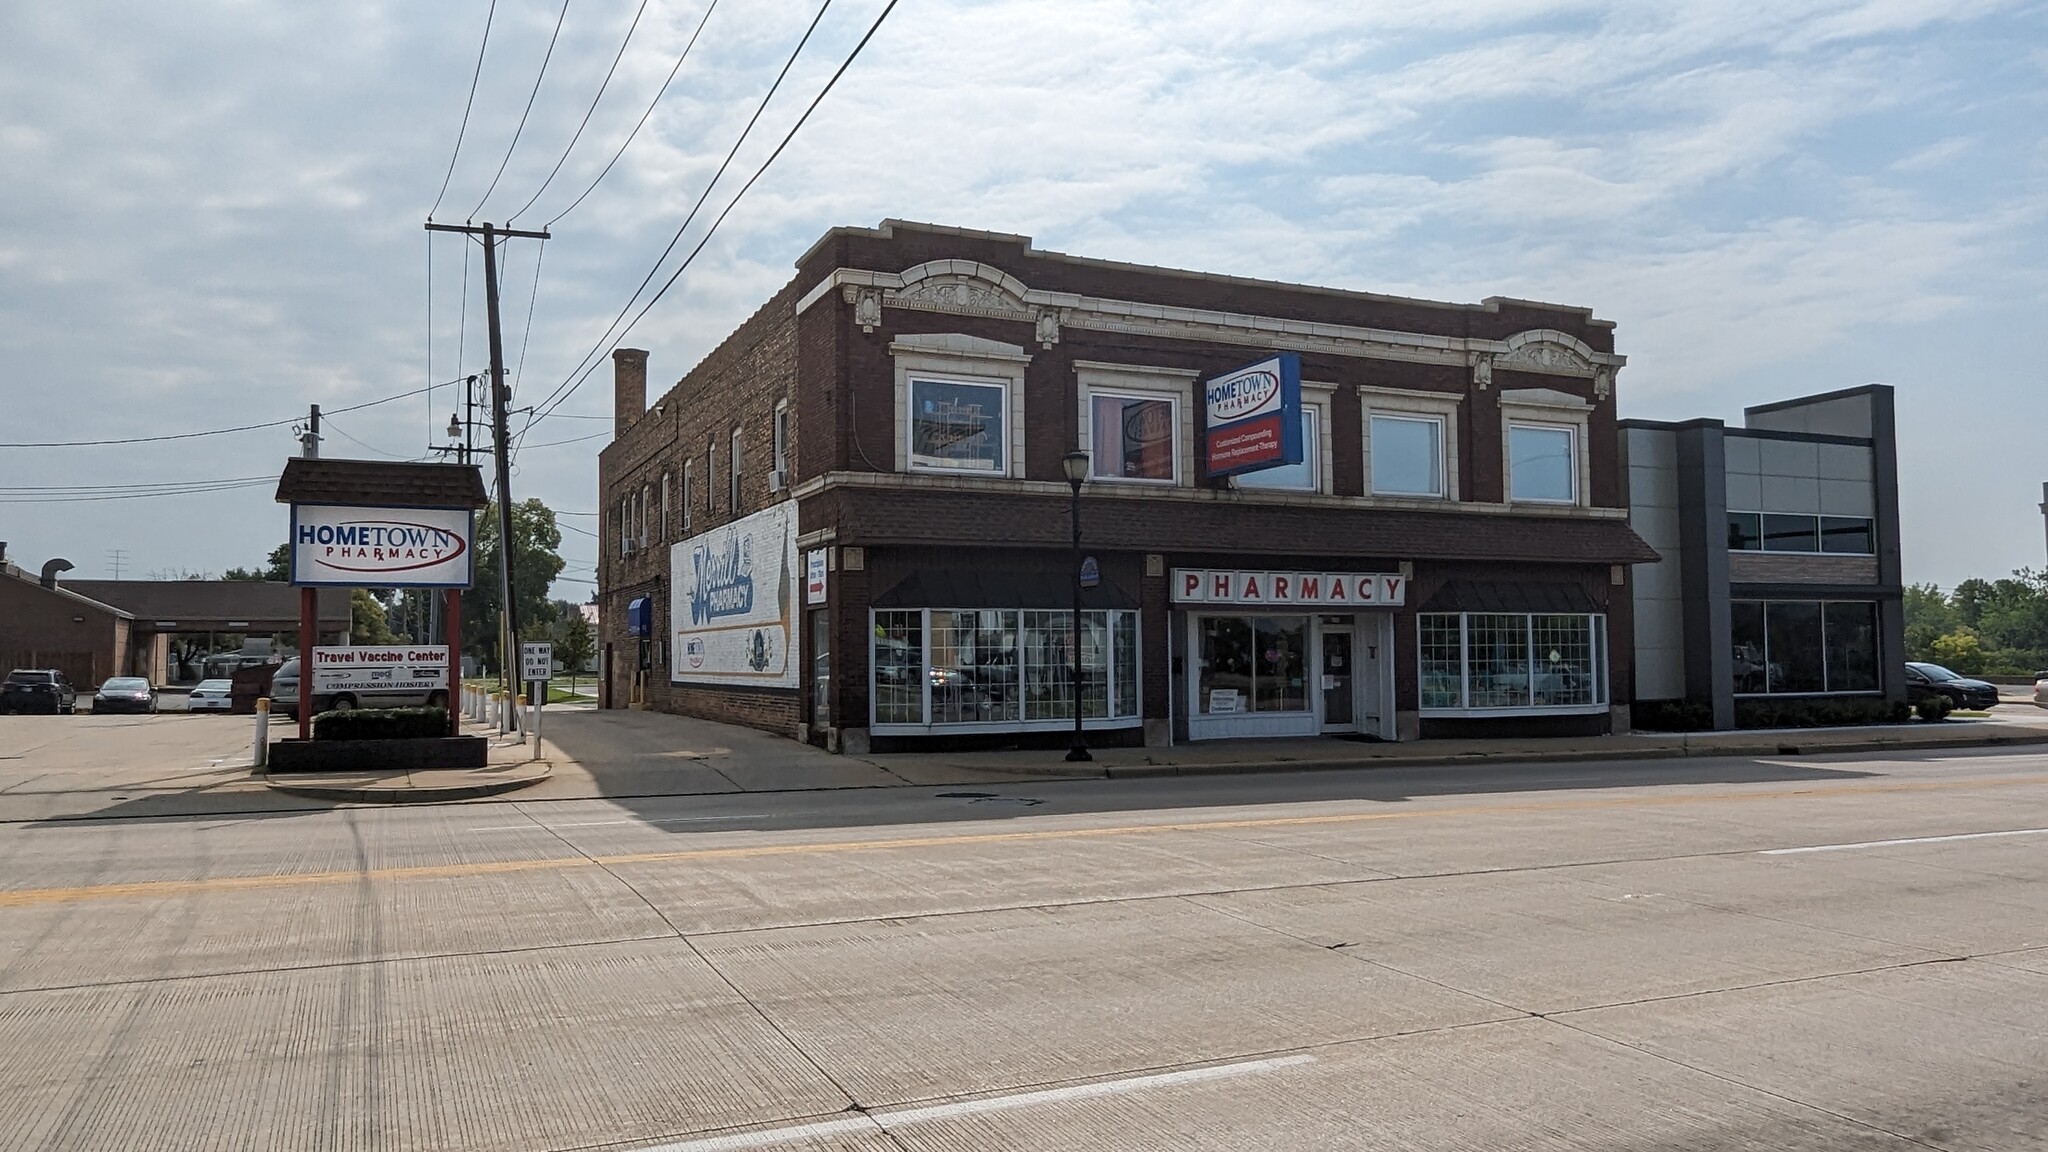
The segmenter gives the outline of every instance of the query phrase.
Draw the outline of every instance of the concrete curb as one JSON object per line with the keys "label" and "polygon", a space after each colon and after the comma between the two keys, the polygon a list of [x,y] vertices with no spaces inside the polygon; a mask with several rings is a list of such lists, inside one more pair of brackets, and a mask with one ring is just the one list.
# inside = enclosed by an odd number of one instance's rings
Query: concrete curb
{"label": "concrete curb", "polygon": [[264,777],[264,783],[273,791],[297,796],[343,802],[389,804],[416,803],[438,803],[496,795],[538,784],[552,777],[552,767],[542,761],[540,772],[458,783],[415,785],[407,775],[403,786],[382,782],[376,784],[346,785],[322,781],[318,775],[304,774]]}
{"label": "concrete curb", "polygon": [[1071,765],[1052,766],[1016,765],[991,770],[1050,778],[1097,778],[1122,779],[1383,768],[1446,767],[1507,763],[1558,763],[1727,757],[1796,756],[1896,751],[1905,752],[2048,744],[2048,730],[2005,735],[1976,735],[1913,741],[1880,738],[1824,743],[1800,741],[1794,733],[1778,739],[1731,744],[1659,746],[1548,752],[1480,753],[1453,755],[1368,757],[1171,764],[1108,765],[1081,773]]}

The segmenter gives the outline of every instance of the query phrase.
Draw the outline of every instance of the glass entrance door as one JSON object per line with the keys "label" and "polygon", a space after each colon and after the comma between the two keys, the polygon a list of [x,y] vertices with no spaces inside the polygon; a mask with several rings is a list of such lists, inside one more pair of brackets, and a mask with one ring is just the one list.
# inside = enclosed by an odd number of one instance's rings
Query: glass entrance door
{"label": "glass entrance door", "polygon": [[1356,674],[1353,649],[1353,633],[1351,629],[1324,627],[1321,633],[1321,686],[1323,705],[1323,731],[1351,731],[1356,729],[1354,686]]}

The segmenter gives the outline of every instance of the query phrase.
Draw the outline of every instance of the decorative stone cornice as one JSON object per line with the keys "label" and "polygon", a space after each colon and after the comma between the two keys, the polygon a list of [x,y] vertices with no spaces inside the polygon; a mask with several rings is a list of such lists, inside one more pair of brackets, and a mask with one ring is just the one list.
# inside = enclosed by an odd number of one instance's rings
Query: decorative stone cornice
{"label": "decorative stone cornice", "polygon": [[1482,390],[1491,386],[1494,367],[1591,379],[1603,400],[1611,391],[1613,370],[1626,363],[1626,357],[1596,351],[1575,336],[1556,329],[1531,329],[1500,340],[1474,339],[1175,306],[1032,289],[999,268],[973,261],[951,259],[928,262],[896,274],[840,267],[797,302],[799,314],[837,289],[854,309],[854,321],[871,334],[888,308],[996,318],[1030,324],[1042,349],[1058,344],[1063,328],[1203,341],[1259,348],[1468,367]]}

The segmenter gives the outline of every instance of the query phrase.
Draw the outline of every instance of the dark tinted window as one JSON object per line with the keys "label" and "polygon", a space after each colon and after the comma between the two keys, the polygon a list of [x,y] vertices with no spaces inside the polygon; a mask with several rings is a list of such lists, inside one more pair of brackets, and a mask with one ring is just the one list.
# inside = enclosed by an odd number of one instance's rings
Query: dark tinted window
{"label": "dark tinted window", "polygon": [[1733,602],[1731,606],[1731,635],[1733,650],[1732,666],[1735,694],[1759,694],[1766,691],[1764,605],[1759,602]]}
{"label": "dark tinted window", "polygon": [[1873,691],[1879,689],[1876,630],[1876,604],[1868,602],[1840,602],[1824,604],[1827,686],[1830,692]]}
{"label": "dark tinted window", "polygon": [[1821,521],[1822,550],[1827,553],[1874,554],[1874,540],[1873,521],[1867,518],[1849,517],[1823,517]]}
{"label": "dark tinted window", "polygon": [[48,672],[28,671],[15,671],[8,674],[5,682],[19,684],[45,684],[52,683],[52,677]]}
{"label": "dark tinted window", "polygon": [[1817,532],[1817,516],[1766,514],[1762,516],[1763,546],[1765,551],[1811,553],[1819,551]]}
{"label": "dark tinted window", "polygon": [[1804,602],[1772,602],[1767,605],[1766,616],[1769,664],[1767,673],[1768,691],[1775,693],[1823,692],[1825,686],[1820,604]]}
{"label": "dark tinted window", "polygon": [[1759,513],[1730,512],[1729,517],[1727,547],[1732,550],[1759,550],[1762,546],[1762,532]]}

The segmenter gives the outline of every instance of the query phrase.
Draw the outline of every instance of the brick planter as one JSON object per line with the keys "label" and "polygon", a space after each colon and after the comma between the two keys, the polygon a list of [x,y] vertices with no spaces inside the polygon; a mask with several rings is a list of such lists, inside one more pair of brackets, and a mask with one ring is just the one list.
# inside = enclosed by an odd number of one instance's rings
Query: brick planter
{"label": "brick planter", "polygon": [[480,736],[374,740],[302,741],[293,738],[272,743],[267,771],[274,773],[390,771],[453,768],[483,768],[488,766],[489,742]]}

